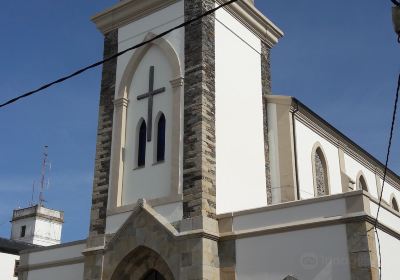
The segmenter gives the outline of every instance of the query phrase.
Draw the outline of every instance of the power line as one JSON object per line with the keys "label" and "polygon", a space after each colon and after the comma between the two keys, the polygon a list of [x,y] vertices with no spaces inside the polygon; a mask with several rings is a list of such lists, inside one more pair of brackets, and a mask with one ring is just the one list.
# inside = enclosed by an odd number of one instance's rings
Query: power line
{"label": "power line", "polygon": [[395,5],[400,7],[400,2],[399,2],[396,0],[391,0],[391,2]]}
{"label": "power line", "polygon": [[191,24],[201,19],[214,13],[218,10],[233,3],[239,0],[231,0],[226,2],[194,18],[172,28],[157,35],[150,39],[129,48],[115,54],[102,60],[80,69],[68,75],[62,77],[52,82],[46,84],[34,90],[25,93],[21,95],[11,99],[1,104],[0,103],[0,108],[1,108],[16,102],[19,100],[40,92],[56,84],[58,84],[79,75],[88,70],[99,66],[120,56],[130,51],[134,50],[154,41],[176,30]]}
{"label": "power line", "polygon": [[382,187],[380,193],[378,207],[374,224],[374,227],[367,232],[369,232],[374,229],[377,239],[378,250],[379,260],[379,279],[382,279],[382,260],[381,247],[380,240],[378,232],[378,222],[380,211],[382,207],[383,195],[387,175],[388,167],[390,156],[394,131],[397,112],[398,103],[400,91],[400,75],[399,73],[396,92],[393,112],[391,125],[388,144],[386,156],[385,166],[384,170]]}

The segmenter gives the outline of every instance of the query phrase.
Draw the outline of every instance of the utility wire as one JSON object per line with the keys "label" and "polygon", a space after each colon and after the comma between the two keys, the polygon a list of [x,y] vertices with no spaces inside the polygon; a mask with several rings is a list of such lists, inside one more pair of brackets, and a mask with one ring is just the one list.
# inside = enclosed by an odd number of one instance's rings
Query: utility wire
{"label": "utility wire", "polygon": [[396,92],[393,112],[391,125],[387,150],[386,157],[383,179],[382,187],[380,193],[378,207],[374,224],[374,227],[367,231],[374,230],[377,238],[378,251],[379,259],[379,279],[382,280],[382,260],[381,247],[380,240],[378,232],[378,226],[380,210],[382,208],[383,194],[387,176],[388,166],[391,150],[394,131],[397,112],[398,103],[400,91],[400,75],[399,73]]}
{"label": "utility wire", "polygon": [[16,102],[19,100],[40,92],[56,84],[58,84],[79,75],[88,70],[99,66],[120,56],[130,51],[134,50],[154,41],[176,30],[191,24],[200,20],[204,17],[208,16],[214,13],[218,10],[224,7],[232,4],[239,0],[231,0],[218,6],[198,16],[159,34],[150,39],[129,48],[108,57],[102,60],[80,69],[70,74],[60,78],[52,82],[46,84],[34,90],[25,93],[21,95],[11,99],[1,104],[0,103],[0,108],[1,108]]}

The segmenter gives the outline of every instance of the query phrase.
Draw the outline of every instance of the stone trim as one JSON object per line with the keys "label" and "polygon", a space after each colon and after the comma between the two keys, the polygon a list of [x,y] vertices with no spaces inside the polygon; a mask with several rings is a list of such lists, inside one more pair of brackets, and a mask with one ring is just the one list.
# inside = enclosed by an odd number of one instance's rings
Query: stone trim
{"label": "stone trim", "polygon": [[[173,89],[173,126],[171,154],[172,154],[171,162],[172,168],[171,175],[171,187],[170,196],[177,196],[181,191],[181,182],[180,175],[182,153],[180,151],[182,124],[181,118],[182,112],[183,95],[181,63],[178,55],[169,41],[163,38],[160,38],[136,50],[133,54],[124,70],[121,80],[117,89],[116,96],[114,103],[115,109],[112,146],[112,153],[110,175],[110,183],[113,187],[109,190],[109,209],[115,209],[122,206],[123,181],[124,167],[124,157],[123,153],[125,145],[127,107],[129,100],[129,92],[134,74],[142,59],[149,49],[156,44],[163,52],[171,65],[174,79],[170,82]],[[145,37],[143,41],[149,40],[157,36],[153,33],[148,33]]]}
{"label": "stone trim", "polygon": [[275,210],[282,209],[304,205],[318,203],[316,202],[321,202],[341,199],[351,197],[356,197],[361,194],[366,195],[372,200],[375,198],[368,196],[370,195],[358,190],[353,192],[342,193],[326,196],[307,199],[299,200],[288,202],[273,205],[257,208],[228,213],[217,215],[218,220],[224,219],[230,217],[237,217],[252,214]]}
{"label": "stone trim", "polygon": [[99,13],[92,17],[92,21],[96,24],[97,28],[104,34],[145,17],[179,1],[177,0],[151,0],[141,1],[135,0],[137,1],[122,1],[100,13]]}
{"label": "stone trim", "polygon": [[378,257],[376,248],[375,233],[373,229],[373,225],[367,222],[354,222],[352,223],[347,223],[346,225],[348,250],[350,263],[350,267],[351,279],[375,280],[379,279]]}
{"label": "stone trim", "polygon": [[[182,194],[177,194],[179,195],[172,195],[168,197],[159,198],[155,199],[149,200],[147,202],[151,207],[155,207],[180,202],[182,202],[183,198]],[[132,203],[134,204],[125,205],[120,207],[114,208],[109,208],[107,211],[107,216],[111,216],[114,215],[128,212],[132,211],[137,207],[137,203]]]}
{"label": "stone trim", "polygon": [[34,253],[38,252],[47,251],[55,249],[59,249],[61,248],[74,246],[78,245],[85,244],[87,240],[85,238],[84,240],[80,240],[71,242],[54,245],[50,246],[33,248],[31,249],[22,250],[19,255],[26,254]]}
{"label": "stone trim", "polygon": [[312,171],[314,190],[314,196],[316,197],[320,196],[318,195],[317,184],[317,175],[315,158],[318,148],[321,152],[323,157],[323,159],[321,159],[322,163],[326,166],[323,166],[324,169],[327,177],[325,181],[326,186],[328,193],[324,195],[329,195],[331,194],[330,181],[329,164],[327,160],[326,154],[320,142],[317,141],[314,145],[312,149],[311,156],[312,167]]}
{"label": "stone trim", "polygon": [[270,151],[269,151],[271,182],[272,204],[287,202],[296,200],[297,196],[296,165],[295,145],[293,119],[290,103],[286,102],[283,102],[272,104],[269,100],[272,95],[263,95],[267,102],[268,126],[272,128],[272,133],[269,133],[268,138]]}
{"label": "stone trim", "polygon": [[362,190],[362,188],[360,189],[360,182],[361,184],[360,180],[362,176],[364,179],[365,187],[367,188],[367,192],[369,192],[369,188],[368,184],[366,180],[366,177],[362,170],[361,170],[357,173],[356,178],[356,184],[355,188]]}
{"label": "stone trim", "polygon": [[270,160],[270,156],[268,135],[269,131],[268,122],[268,108],[266,100],[264,96],[270,95],[272,90],[271,85],[271,69],[270,64],[271,54],[271,50],[266,44],[262,43],[261,54],[261,69],[262,87],[262,91],[263,99],[262,97],[263,107],[263,118],[264,140],[265,166],[266,185],[267,201],[268,204],[272,204],[272,188],[271,181]]}
{"label": "stone trim", "polygon": [[[319,227],[343,224],[350,222],[357,221],[364,221],[368,219],[368,215],[364,212],[358,212],[341,216],[307,219],[305,220],[286,223],[270,226],[261,227],[254,229],[236,231],[230,232],[220,233],[220,240],[240,239],[253,237],[272,234],[301,230]],[[373,219],[371,216],[371,220]]]}
{"label": "stone trim", "polygon": [[57,261],[43,263],[31,265],[26,265],[20,266],[16,269],[18,273],[35,270],[46,269],[56,267],[71,265],[82,263],[84,263],[84,256],[80,257],[73,258]]}
{"label": "stone trim", "polygon": [[12,223],[14,221],[21,220],[32,217],[36,217],[48,220],[62,224],[64,223],[64,218],[58,218],[43,214],[39,213],[33,213],[31,214],[19,217],[16,217],[12,219]]}
{"label": "stone trim", "polygon": [[[215,134],[215,15],[211,15],[185,27],[185,51],[184,110],[183,165],[183,210],[184,218],[199,216],[215,217],[216,209],[216,193]],[[212,0],[194,0],[185,2],[185,22],[213,8],[216,3]]]}
{"label": "stone trim", "polygon": [[340,171],[342,190],[343,193],[350,191],[350,179],[346,173],[346,169],[344,156],[344,152],[342,148],[340,146],[338,149],[338,154]]}
{"label": "stone trim", "polygon": [[[114,59],[103,64],[101,88],[98,123],[95,165],[93,187],[91,214],[89,236],[94,236],[104,234],[106,225],[106,212],[108,200],[109,181],[110,169],[112,132],[114,108],[113,102],[115,91],[116,70],[117,60]],[[118,31],[113,31],[105,35],[104,44],[104,58],[109,57],[117,52],[118,44]]]}

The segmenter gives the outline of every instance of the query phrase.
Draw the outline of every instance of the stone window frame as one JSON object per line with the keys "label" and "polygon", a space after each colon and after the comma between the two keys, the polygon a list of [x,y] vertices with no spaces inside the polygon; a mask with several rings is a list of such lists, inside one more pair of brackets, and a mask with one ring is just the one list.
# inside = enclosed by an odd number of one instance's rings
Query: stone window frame
{"label": "stone window frame", "polygon": [[[395,210],[396,212],[400,212],[399,209],[400,211],[399,206],[400,206],[399,203],[398,199],[396,198],[395,194],[391,194],[390,201],[390,205],[394,211]],[[397,206],[397,210],[393,202],[394,200]]]}
{"label": "stone window frame", "polygon": [[[356,189],[361,190],[365,190],[363,191],[369,192],[369,188],[366,178],[365,173],[364,175],[363,171],[359,171],[356,178]],[[361,180],[363,181],[366,189],[363,189],[361,186]]]}
{"label": "stone window frame", "polygon": [[[157,45],[165,55],[171,65],[173,79],[170,82],[172,87],[173,99],[173,109],[172,124],[171,177],[171,191],[168,197],[156,199],[158,204],[162,204],[164,200],[168,202],[182,200],[182,180],[179,178],[182,173],[182,138],[180,134],[183,130],[183,88],[184,82],[181,63],[178,55],[171,43],[164,38],[160,38],[147,44],[136,50],[133,54],[124,70],[121,80],[118,87],[116,87],[116,96],[114,102],[114,114],[111,156],[109,197],[108,204],[108,211],[116,213],[121,206],[128,207],[122,204],[123,182],[123,168],[126,127],[127,109],[129,101],[128,96],[134,74],[143,58],[150,48]],[[150,32],[145,37],[143,42],[147,41],[157,36]],[[134,208],[134,204],[128,206]]]}
{"label": "stone window frame", "polygon": [[331,193],[330,181],[329,166],[325,151],[324,150],[320,142],[318,140],[314,145],[312,149],[311,157],[312,167],[312,171],[314,190],[314,197],[320,197],[318,194],[317,186],[316,173],[316,167],[315,169],[316,164],[315,159],[315,155],[318,150],[320,150],[322,155],[323,163],[326,175],[326,185],[328,193],[325,195],[330,195]]}

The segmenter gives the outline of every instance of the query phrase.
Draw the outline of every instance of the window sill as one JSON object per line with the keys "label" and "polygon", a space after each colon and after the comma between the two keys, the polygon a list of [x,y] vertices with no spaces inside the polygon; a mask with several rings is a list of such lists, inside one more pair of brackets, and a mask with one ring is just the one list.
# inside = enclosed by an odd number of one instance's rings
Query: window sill
{"label": "window sill", "polygon": [[152,164],[152,166],[155,166],[160,165],[165,163],[165,160],[161,160],[163,161],[159,161]]}
{"label": "window sill", "polygon": [[141,167],[136,167],[132,169],[134,171],[143,169],[147,166],[139,166]]}

